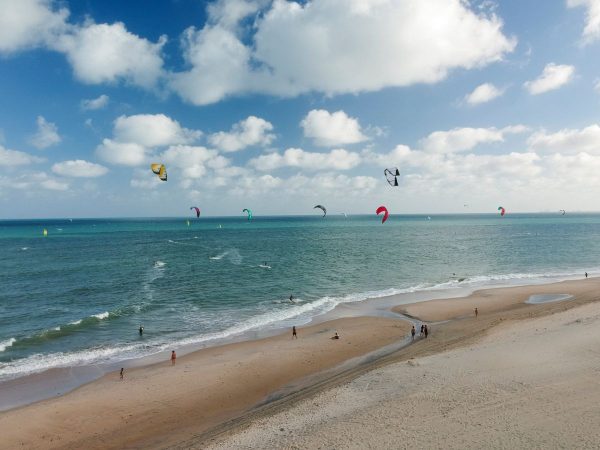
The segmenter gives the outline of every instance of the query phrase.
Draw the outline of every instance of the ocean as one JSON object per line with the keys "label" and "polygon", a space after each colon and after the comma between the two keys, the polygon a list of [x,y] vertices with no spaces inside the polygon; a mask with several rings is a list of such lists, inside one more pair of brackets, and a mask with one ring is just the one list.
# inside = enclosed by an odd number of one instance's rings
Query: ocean
{"label": "ocean", "polygon": [[[477,288],[497,284],[541,282],[600,272],[600,214],[545,214],[476,215],[391,216],[384,225],[378,216],[253,217],[202,218],[17,220],[0,221],[0,382],[52,368],[91,365],[129,360],[189,345],[212,345],[254,330],[273,330],[304,324],[340,304],[404,293],[463,287]],[[144,327],[143,337],[137,332],[140,325]]]}

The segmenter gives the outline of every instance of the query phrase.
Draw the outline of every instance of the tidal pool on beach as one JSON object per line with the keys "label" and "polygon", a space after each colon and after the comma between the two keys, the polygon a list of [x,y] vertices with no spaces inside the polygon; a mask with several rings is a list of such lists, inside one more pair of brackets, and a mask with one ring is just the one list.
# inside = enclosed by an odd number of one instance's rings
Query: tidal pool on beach
{"label": "tidal pool on beach", "polygon": [[529,297],[529,299],[524,303],[531,304],[538,304],[554,302],[566,300],[569,300],[573,298],[573,296],[569,294],[536,294]]}

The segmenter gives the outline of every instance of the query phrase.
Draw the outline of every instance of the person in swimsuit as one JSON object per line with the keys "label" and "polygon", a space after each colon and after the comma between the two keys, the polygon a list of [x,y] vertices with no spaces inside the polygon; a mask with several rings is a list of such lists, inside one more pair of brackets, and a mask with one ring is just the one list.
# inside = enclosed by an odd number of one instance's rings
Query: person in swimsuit
{"label": "person in swimsuit", "polygon": [[176,355],[175,351],[172,351],[171,356],[171,361],[172,365],[175,365],[177,356]]}
{"label": "person in swimsuit", "polygon": [[124,368],[121,368],[120,373],[120,379],[123,380],[124,376]]}
{"label": "person in swimsuit", "polygon": [[411,336],[413,341],[414,341],[416,332],[414,325],[413,324],[411,331]]}
{"label": "person in swimsuit", "polygon": [[292,337],[297,339],[297,333],[296,328],[297,327],[293,326],[292,333]]}
{"label": "person in swimsuit", "polygon": [[478,315],[478,308],[476,307],[474,311],[475,313],[476,319]]}

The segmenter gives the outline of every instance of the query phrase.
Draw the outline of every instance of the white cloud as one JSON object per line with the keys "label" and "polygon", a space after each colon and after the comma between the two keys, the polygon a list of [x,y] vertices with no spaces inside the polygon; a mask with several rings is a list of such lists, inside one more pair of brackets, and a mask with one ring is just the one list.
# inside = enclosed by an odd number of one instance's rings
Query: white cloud
{"label": "white cloud", "polygon": [[331,113],[325,110],[311,110],[301,122],[300,124],[304,131],[304,136],[313,139],[316,145],[323,146],[333,146],[358,143],[368,139],[362,132],[361,127],[357,119],[349,117],[344,111],[338,111]]}
{"label": "white cloud", "polygon": [[494,127],[488,128],[472,128],[468,127],[462,128],[457,128],[447,131],[436,131],[420,141],[420,145],[426,152],[441,153],[450,153],[467,151],[482,143],[494,143],[504,141],[505,135],[524,132],[527,128],[521,125],[517,125],[498,129]]}
{"label": "white cloud", "polygon": [[564,129],[557,132],[548,134],[545,130],[532,134],[527,142],[530,148],[539,151],[550,152],[554,152],[566,154],[572,154],[584,152],[600,156],[600,126],[596,124],[580,129]]}
{"label": "white cloud", "polygon": [[219,156],[217,151],[208,149],[201,146],[180,146],[173,146],[166,150],[161,156],[161,160],[165,162],[170,167],[175,167],[181,169],[183,178],[197,179],[203,177],[207,172],[207,167],[213,169],[218,168],[220,169],[226,167],[229,163],[228,159]]}
{"label": "white cloud", "polygon": [[275,135],[270,133],[273,129],[273,125],[264,119],[253,116],[250,116],[246,119],[234,124],[230,132],[219,132],[209,136],[209,143],[214,146],[226,152],[233,152],[238,151],[250,146],[264,146],[268,145],[275,139]]}
{"label": "white cloud", "polygon": [[107,168],[101,165],[82,160],[71,160],[53,164],[52,171],[56,174],[61,176],[70,177],[93,178],[102,176],[109,172]]}
{"label": "white cloud", "polygon": [[599,39],[600,37],[600,0],[567,0],[567,7],[572,8],[582,6],[586,8],[586,23],[582,34],[583,36],[583,43],[587,44]]}
{"label": "white cloud", "polygon": [[128,31],[122,22],[97,24],[90,19],[79,25],[67,23],[69,12],[68,8],[58,8],[58,2],[53,0],[0,0],[0,53],[11,53],[35,47],[42,47],[65,54],[74,71],[76,78],[85,83],[94,84],[124,82],[152,89],[163,75],[162,48],[166,42],[166,36],[161,36],[157,43],[153,43]]}
{"label": "white cloud", "polygon": [[69,187],[68,183],[51,177],[44,172],[36,172],[34,173],[27,173],[12,177],[0,176],[0,188],[12,189],[29,191],[38,190],[67,191]]}
{"label": "white cloud", "polygon": [[360,155],[343,149],[335,149],[327,153],[317,153],[307,152],[301,149],[295,148],[289,148],[282,155],[278,153],[265,154],[249,161],[249,165],[261,171],[268,171],[277,169],[283,167],[294,167],[316,171],[329,170],[348,170],[357,166],[361,161]]}
{"label": "white cloud", "polygon": [[35,163],[43,162],[44,159],[34,156],[24,152],[13,150],[7,149],[0,144],[0,166],[16,166],[27,165]]}
{"label": "white cloud", "polygon": [[524,83],[524,87],[528,90],[531,95],[536,95],[557,89],[571,81],[575,72],[574,66],[568,65],[559,65],[552,63],[550,63],[545,66],[541,75],[534,80]]}
{"label": "white cloud", "polygon": [[200,137],[202,133],[196,130],[191,130],[184,128],[176,121],[163,114],[140,114],[129,116],[120,116],[115,120],[114,129],[114,134],[117,141],[124,142],[131,142],[148,147],[165,146],[170,145],[191,143]]}
{"label": "white cloud", "polygon": [[475,88],[472,92],[465,97],[465,100],[471,105],[476,105],[488,102],[500,96],[504,93],[504,90],[497,87],[490,83],[484,83]]}
{"label": "white cloud", "polygon": [[39,149],[44,149],[53,145],[60,143],[62,139],[58,133],[58,127],[53,123],[45,121],[47,120],[42,116],[38,116],[36,121],[38,128],[36,134],[31,137],[30,142],[32,145]]}
{"label": "white cloud", "polygon": [[[291,96],[314,91],[330,95],[380,90],[386,87],[438,82],[446,77],[449,71],[456,68],[470,69],[498,61],[515,48],[516,40],[505,36],[502,31],[502,21],[495,15],[472,11],[466,2],[459,0],[399,1],[375,0],[328,0],[299,2],[283,0],[243,3],[221,0],[216,8],[209,8],[209,20],[203,29],[188,28],[182,38],[185,60],[192,68],[188,71],[171,75],[171,86],[183,99],[199,105],[216,102],[228,96],[255,93]],[[242,20],[255,17],[254,23],[244,28]]]}
{"label": "white cloud", "polygon": [[81,102],[81,108],[84,110],[97,110],[106,107],[109,102],[109,96],[103,94],[98,97],[94,99],[86,99]]}
{"label": "white cloud", "polygon": [[73,27],[70,32],[62,35],[52,44],[55,49],[64,53],[72,66],[76,77],[81,81],[89,84],[112,83],[122,80],[126,82],[148,88],[153,87],[162,73],[163,60],[161,56],[162,48],[166,42],[166,36],[161,36],[159,41],[155,44],[128,31],[123,23],[118,22],[113,24],[103,24],[87,23],[80,27]]}
{"label": "white cloud", "polygon": [[120,142],[109,139],[103,139],[103,142],[96,149],[96,154],[103,160],[111,164],[130,166],[138,166],[150,162],[149,157],[147,154],[147,149],[143,146],[136,143],[126,142]]}
{"label": "white cloud", "polygon": [[156,176],[149,176],[149,171],[145,171],[140,169],[135,169],[133,177],[130,182],[130,186],[134,188],[141,189],[153,189],[165,183]]}
{"label": "white cloud", "polygon": [[67,29],[66,20],[69,14],[68,9],[64,8],[53,8],[53,0],[0,0],[0,54],[7,54],[43,45],[55,38]]}

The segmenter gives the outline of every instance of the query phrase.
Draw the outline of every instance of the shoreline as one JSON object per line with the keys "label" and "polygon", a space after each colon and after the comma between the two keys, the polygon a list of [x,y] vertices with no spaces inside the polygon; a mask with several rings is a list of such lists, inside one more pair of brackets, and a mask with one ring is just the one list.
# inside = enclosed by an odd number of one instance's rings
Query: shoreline
{"label": "shoreline", "polygon": [[[161,364],[127,370],[125,383],[119,383],[117,374],[108,374],[65,395],[0,413],[0,428],[10,430],[6,442],[19,446],[27,438],[27,446],[33,448],[61,448],[73,445],[91,448],[111,448],[142,444],[148,447],[170,445],[171,441],[183,442],[199,435],[203,441],[216,433],[230,430],[262,410],[271,411],[305,396],[391,362],[444,351],[478,339],[503,321],[525,319],[544,315],[596,301],[600,278],[548,284],[480,290],[466,297],[415,303],[398,307],[414,316],[417,308],[424,319],[440,319],[433,329],[430,338],[375,356],[344,368],[343,363],[369,354],[405,339],[410,327],[404,320],[372,317],[355,317],[335,320],[300,328],[301,339],[292,341],[289,336],[283,335],[207,348],[179,358],[175,368]],[[541,293],[572,294],[573,299],[536,305],[521,303],[530,296]],[[476,320],[468,314],[474,302],[494,303],[494,308],[480,307],[480,316]],[[326,333],[333,333],[334,328],[340,330],[341,341],[331,341]],[[78,434],[64,425],[75,418],[78,422]],[[90,412],[91,403],[101,412]],[[338,372],[326,373],[341,364]],[[440,304],[444,305],[444,314],[439,314]],[[196,370],[204,377],[198,380]]]}
{"label": "shoreline", "polygon": [[[398,313],[404,314],[399,305],[427,302],[435,300],[465,298],[479,290],[496,289],[514,286],[538,286],[576,279],[573,273],[534,275],[514,278],[501,276],[484,281],[485,285],[480,285],[481,281],[466,282],[462,284],[456,280],[423,287],[409,287],[392,294],[369,296],[374,293],[354,294],[349,295],[365,296],[364,300],[348,301],[341,301],[331,310],[313,316],[299,325],[304,327],[321,324],[336,319],[352,317],[385,317],[398,318]],[[169,357],[169,350],[161,350],[154,353],[122,360],[77,365],[52,367],[40,372],[34,372],[0,381],[0,389],[8,391],[0,401],[0,413],[66,394],[122,367],[129,369],[151,366]],[[272,324],[263,329],[250,329],[239,334],[200,343],[176,344],[172,347],[180,354],[184,355],[233,343],[252,341],[284,334],[287,327]],[[411,314],[406,314],[409,319]]]}

